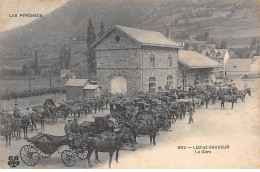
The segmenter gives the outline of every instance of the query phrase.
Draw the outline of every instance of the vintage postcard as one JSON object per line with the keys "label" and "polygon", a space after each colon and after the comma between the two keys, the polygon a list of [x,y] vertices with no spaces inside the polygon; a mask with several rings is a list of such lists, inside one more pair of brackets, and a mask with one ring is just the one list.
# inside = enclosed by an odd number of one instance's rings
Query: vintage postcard
{"label": "vintage postcard", "polygon": [[260,169],[260,118],[259,107],[260,67],[260,3],[256,0],[0,0],[0,7],[0,120],[0,169],[7,169],[180,169]]}

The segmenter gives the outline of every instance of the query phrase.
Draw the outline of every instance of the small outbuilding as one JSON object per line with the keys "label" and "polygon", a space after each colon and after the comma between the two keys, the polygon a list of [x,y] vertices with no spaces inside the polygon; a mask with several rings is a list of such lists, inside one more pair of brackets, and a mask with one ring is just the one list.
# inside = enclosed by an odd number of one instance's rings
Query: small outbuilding
{"label": "small outbuilding", "polygon": [[98,97],[96,96],[100,97],[102,93],[102,87],[99,85],[87,85],[83,87],[84,95],[84,97],[88,100],[92,98],[93,97]]}
{"label": "small outbuilding", "polygon": [[66,82],[65,87],[66,85],[66,99],[69,100],[74,100],[78,97],[85,95],[84,90],[83,88],[87,85],[91,85],[91,84],[90,80],[86,79],[70,79]]}

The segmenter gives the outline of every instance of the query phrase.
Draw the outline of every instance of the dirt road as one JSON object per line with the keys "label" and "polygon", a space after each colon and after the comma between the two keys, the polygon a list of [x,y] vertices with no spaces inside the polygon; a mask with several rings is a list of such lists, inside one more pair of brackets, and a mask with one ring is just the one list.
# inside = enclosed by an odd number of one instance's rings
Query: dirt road
{"label": "dirt road", "polygon": [[[161,132],[157,139],[157,145],[153,147],[149,147],[149,137],[141,137],[137,138],[138,146],[138,150],[133,152],[129,151],[120,151],[119,158],[119,162],[117,165],[113,157],[112,168],[116,169],[121,168],[182,168],[194,169],[201,168],[260,168],[260,119],[258,99],[258,93],[256,92],[250,97],[246,96],[246,102],[239,101],[232,111],[230,102],[225,104],[226,110],[220,110],[220,104],[210,105],[208,110],[203,107],[196,109],[194,116],[194,124],[188,124],[188,114],[184,120],[177,121],[172,127],[172,132]],[[0,164],[8,168],[7,159],[9,155],[19,155],[20,148],[24,145],[27,144],[25,140],[12,140],[12,146],[5,148],[4,137],[1,137],[1,151]],[[37,165],[32,168],[66,168],[60,158],[60,153],[56,153],[49,158],[41,159]],[[44,132],[56,135],[64,135],[64,121],[60,120],[55,126],[48,125]],[[96,165],[92,154],[91,160],[94,168],[108,168],[108,153],[99,153],[100,163]],[[73,168],[87,168],[87,161],[78,160]],[[221,146],[227,149],[209,149],[213,146]],[[29,168],[22,161],[18,168]],[[186,149],[178,149],[178,146],[186,146]],[[35,135],[37,131],[29,135]],[[81,121],[87,120],[82,118]],[[201,145],[203,149],[199,149]]]}

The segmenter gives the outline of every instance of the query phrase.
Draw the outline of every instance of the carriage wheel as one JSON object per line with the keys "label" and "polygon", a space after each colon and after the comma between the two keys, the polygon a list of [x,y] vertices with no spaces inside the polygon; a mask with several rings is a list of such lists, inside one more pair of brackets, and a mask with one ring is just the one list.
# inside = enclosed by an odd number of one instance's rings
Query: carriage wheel
{"label": "carriage wheel", "polygon": [[21,159],[25,164],[29,166],[33,166],[37,164],[39,160],[39,154],[37,150],[34,146],[28,145],[26,145],[22,147],[20,151],[20,155]]}
{"label": "carriage wheel", "polygon": [[74,165],[76,161],[75,155],[74,155],[72,151],[68,150],[64,150],[61,155],[62,162],[68,167],[70,167],[74,166]]}
{"label": "carriage wheel", "polygon": [[88,157],[87,156],[88,150],[87,152],[84,148],[80,148],[75,150],[76,155],[79,159],[84,160]]}

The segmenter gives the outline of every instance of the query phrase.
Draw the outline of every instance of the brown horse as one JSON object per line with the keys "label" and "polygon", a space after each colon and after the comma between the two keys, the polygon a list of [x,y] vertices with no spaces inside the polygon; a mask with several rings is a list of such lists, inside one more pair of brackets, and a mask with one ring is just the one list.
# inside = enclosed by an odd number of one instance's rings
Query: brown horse
{"label": "brown horse", "polygon": [[75,116],[77,115],[75,114],[78,114],[78,118],[80,118],[81,108],[81,107],[73,105],[74,106],[68,106],[68,111]]}
{"label": "brown horse", "polygon": [[116,152],[116,162],[118,163],[119,150],[121,149],[124,143],[134,143],[133,141],[133,137],[130,131],[122,131],[118,133],[106,131],[100,134],[97,134],[93,137],[88,137],[88,134],[86,133],[83,134],[83,141],[87,146],[86,145],[88,152],[87,156],[88,164],[91,168],[90,158],[93,151],[95,151],[95,155],[96,163],[99,162],[98,153],[99,152],[108,152],[109,154],[109,168],[111,168],[112,157],[113,157],[114,152]]}
{"label": "brown horse", "polygon": [[162,120],[157,121],[159,122],[150,122],[142,121],[144,122],[139,121],[128,124],[125,125],[130,128],[133,134],[134,139],[135,143],[137,143],[136,138],[138,134],[143,135],[149,135],[150,137],[150,145],[151,145],[153,141],[153,145],[156,145],[155,138],[156,140],[156,136],[159,130],[159,129],[163,128],[167,128],[165,127],[166,123]]}

